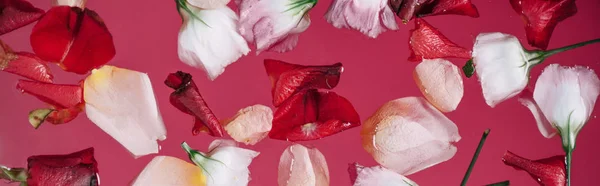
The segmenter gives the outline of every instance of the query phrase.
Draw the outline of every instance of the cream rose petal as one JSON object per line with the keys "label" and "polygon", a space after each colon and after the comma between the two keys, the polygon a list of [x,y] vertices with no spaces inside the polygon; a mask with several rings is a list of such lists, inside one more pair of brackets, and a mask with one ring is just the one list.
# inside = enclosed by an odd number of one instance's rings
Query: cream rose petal
{"label": "cream rose petal", "polygon": [[101,68],[93,71],[84,81],[84,91],[85,109],[87,117],[100,128],[115,139],[136,157],[159,152],[159,147],[156,140],[166,140],[166,130],[161,117],[155,98],[150,80],[147,74],[106,65]]}
{"label": "cream rose petal", "polygon": [[458,132],[457,126],[423,98],[417,97],[407,97],[388,102],[376,111],[363,125],[361,133],[364,148],[379,164],[400,174],[405,175],[409,175],[432,166],[448,160],[454,156],[457,150],[453,143],[458,142],[461,138]]}
{"label": "cream rose petal", "polygon": [[380,166],[368,167],[364,167],[357,164],[350,169],[354,168],[357,170],[351,170],[356,172],[356,179],[354,182],[353,186],[419,186],[415,182],[395,172]]}
{"label": "cream rose petal", "polygon": [[172,186],[200,186],[205,185],[206,179],[201,168],[200,168],[195,165],[174,157],[166,156],[155,156],[152,160],[142,171],[136,178],[131,185],[134,186],[147,186],[151,185]]}
{"label": "cream rose petal", "polygon": [[204,9],[216,9],[224,7],[231,1],[229,0],[187,0],[187,2],[194,6]]}
{"label": "cream rose petal", "polygon": [[529,91],[528,90],[524,90],[519,98],[519,102],[528,108],[532,113],[536,121],[538,128],[543,136],[547,138],[551,138],[557,134],[557,131],[552,125],[546,118],[533,98],[533,94]]}
{"label": "cream rose petal", "polygon": [[181,28],[178,38],[178,52],[180,60],[189,65],[194,67],[203,69],[211,80],[216,79],[219,75],[223,73],[226,67],[236,61],[242,56],[247,54],[250,50],[244,38],[238,33],[237,26],[238,17],[229,7],[223,7],[216,9],[201,10],[188,5],[193,15],[183,10],[180,11],[184,18],[184,23]]}
{"label": "cream rose petal", "polygon": [[209,151],[206,155],[211,159],[203,159],[201,165],[207,173],[205,174],[207,178],[207,186],[246,186],[250,180],[250,172],[248,168],[254,158],[260,154],[258,152],[238,147],[234,141],[228,140],[214,140],[209,146]]}
{"label": "cream rose petal", "polygon": [[55,6],[67,6],[76,7],[85,8],[85,6],[87,2],[87,0],[52,0],[52,5]]}
{"label": "cream rose petal", "polygon": [[267,136],[272,127],[273,114],[272,110],[268,107],[263,105],[256,105],[247,107],[240,110],[231,120],[225,127],[225,129],[232,138],[238,142],[242,142],[248,145],[253,145],[257,143]]}
{"label": "cream rose petal", "polygon": [[288,147],[283,153],[280,158],[278,173],[278,182],[279,186],[304,186],[308,185],[313,186],[329,186],[329,173],[327,164],[324,156],[317,148],[307,148],[299,144],[295,144]]}
{"label": "cream rose petal", "polygon": [[388,0],[334,0],[325,16],[328,22],[337,28],[351,28],[362,32],[370,37],[375,38],[380,34],[388,29],[393,30],[397,30],[398,26],[395,20],[394,14],[388,5]]}
{"label": "cream rose petal", "polygon": [[557,64],[552,64],[545,68],[536,83],[533,97],[546,117],[560,132],[563,142],[563,146],[567,147],[574,148],[577,135],[587,122],[591,114],[600,91],[600,81],[594,71],[588,68],[579,66],[573,67],[564,67]]}
{"label": "cream rose petal", "polygon": [[464,94],[464,88],[462,78],[458,67],[449,61],[442,59],[425,59],[416,67],[413,76],[419,88],[427,100],[442,112],[450,112],[456,110]]}

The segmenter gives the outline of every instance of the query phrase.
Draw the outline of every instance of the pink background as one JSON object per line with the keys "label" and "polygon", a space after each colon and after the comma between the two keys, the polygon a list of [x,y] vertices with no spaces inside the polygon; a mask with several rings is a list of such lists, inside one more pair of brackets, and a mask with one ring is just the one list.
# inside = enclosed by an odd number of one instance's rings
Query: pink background
{"label": "pink background", "polygon": [[[173,1],[156,1],[90,0],[87,6],[98,12],[107,24],[114,38],[118,55],[108,64],[148,73],[152,81],[158,103],[168,130],[167,140],[160,142],[162,149],[159,154],[173,156],[187,160],[187,156],[178,144],[186,140],[192,147],[204,151],[214,138],[206,135],[191,136],[192,118],[180,112],[169,104],[168,97],[172,90],[164,85],[163,81],[167,74],[179,70],[187,71],[193,74],[202,94],[216,115],[222,119],[233,116],[238,109],[255,104],[271,105],[270,85],[261,61],[267,57],[302,64],[329,64],[343,62],[345,69],[340,84],[334,91],[350,100],[360,115],[363,121],[385,102],[402,97],[422,95],[412,79],[412,71],[417,63],[408,62],[408,30],[414,27],[414,22],[400,26],[400,30],[386,32],[375,39],[371,39],[354,30],[336,29],[323,18],[331,0],[320,1],[311,12],[312,26],[302,34],[298,45],[293,51],[285,53],[263,53],[257,56],[253,52],[227,68],[224,74],[211,83],[201,70],[190,68],[179,61],[177,55],[177,36],[181,22]],[[492,131],[477,163],[468,185],[482,185],[509,179],[513,185],[536,185],[526,172],[516,171],[502,163],[501,157],[507,149],[528,158],[539,159],[563,153],[559,138],[545,139],[539,132],[529,111],[512,98],[493,109],[485,104],[478,81],[472,78],[464,80],[465,95],[457,111],[446,115],[458,125],[462,140],[457,144],[459,152],[450,160],[407,177],[422,185],[458,185],[463,177],[483,131],[490,127]],[[0,101],[0,164],[12,167],[26,166],[26,159],[29,155],[70,153],[92,146],[96,151],[95,156],[98,161],[102,186],[127,185],[155,155],[149,155],[135,160],[123,147],[93,124],[82,114],[73,122],[60,126],[45,125],[36,131],[27,123],[27,114],[30,110],[43,107],[43,103],[31,96],[22,94],[14,88],[18,77],[0,72]],[[525,33],[521,19],[512,9],[508,1],[479,1],[474,1],[481,14],[480,18],[453,16],[426,17],[426,20],[455,42],[467,48],[471,48],[477,33],[498,31],[517,35],[523,42]],[[377,164],[361,147],[359,127],[323,139],[301,143],[317,147],[326,157],[333,186],[350,185],[347,164],[355,161],[370,167]],[[600,37],[600,0],[577,1],[579,13],[559,24],[550,43],[551,48]],[[599,113],[598,107],[589,122],[579,135],[573,161],[573,185],[597,185],[598,168],[600,164],[598,145],[600,126],[596,117]],[[251,164],[251,185],[276,185],[277,165],[282,151],[292,143],[283,141],[266,139],[254,146],[245,146],[261,153]],[[532,71],[531,89],[544,66],[553,63],[588,66],[600,73],[600,45],[593,45],[551,57]],[[18,51],[31,51],[29,40],[32,24],[0,38]],[[85,77],[65,73],[52,66],[57,83],[74,83]],[[34,5],[47,10],[50,5],[50,0],[34,0]],[[456,65],[463,66],[464,60],[452,60]]]}

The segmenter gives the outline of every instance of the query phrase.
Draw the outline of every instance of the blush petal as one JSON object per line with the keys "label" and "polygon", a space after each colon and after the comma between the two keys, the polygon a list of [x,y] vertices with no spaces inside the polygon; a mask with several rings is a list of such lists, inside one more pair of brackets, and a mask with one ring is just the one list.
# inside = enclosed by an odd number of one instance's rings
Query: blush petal
{"label": "blush petal", "polygon": [[317,186],[328,186],[330,181],[327,163],[324,156],[318,149],[305,147],[299,144],[288,146],[281,156],[278,169],[278,186],[302,186],[306,185]]}
{"label": "blush petal", "polygon": [[419,88],[426,99],[434,106],[443,112],[450,112],[456,110],[464,94],[464,90],[462,78],[458,67],[449,61],[442,59],[435,59],[431,60],[423,60],[415,69],[413,76]]}
{"label": "blush petal", "polygon": [[36,21],[41,18],[44,14],[44,10],[35,7],[29,2],[25,0],[2,0],[0,3],[0,35],[3,35],[7,33],[27,25]]}
{"label": "blush petal", "polygon": [[420,61],[424,59],[449,58],[456,58],[471,59],[471,51],[459,46],[451,41],[435,28],[422,19],[415,19],[415,29],[411,30],[410,33],[409,47],[411,54],[408,59],[410,61]]}
{"label": "blush petal", "polygon": [[370,37],[375,38],[380,34],[388,29],[393,30],[397,30],[398,28],[397,24],[393,15],[393,13],[387,3],[387,0],[334,0],[332,3],[328,11],[325,16],[328,22],[337,28],[351,28],[357,30]]}
{"label": "blush petal", "polygon": [[201,168],[175,157],[165,156],[156,156],[146,166],[136,178],[131,185],[134,186],[163,185],[191,186],[206,185],[206,178]]}
{"label": "blush petal", "polygon": [[510,166],[518,170],[522,170],[528,172],[533,179],[537,181],[540,185],[549,186],[562,186],[566,185],[565,156],[563,155],[555,156],[538,160],[533,161],[519,156],[507,150],[502,159],[505,164]]}
{"label": "blush petal", "polygon": [[364,167],[356,163],[354,163],[349,166],[348,170],[351,175],[351,181],[353,184],[353,186],[386,186],[390,185],[399,186],[417,186],[416,183],[401,175],[393,171],[380,166],[368,167]]}
{"label": "blush petal", "polygon": [[230,136],[236,141],[245,143],[247,145],[253,145],[257,143],[267,136],[272,127],[273,111],[269,107],[262,105],[254,105],[241,109],[231,120],[225,127],[225,129]]}
{"label": "blush petal", "polygon": [[552,33],[558,23],[574,15],[577,13],[577,8],[574,0],[554,0],[550,1],[546,0],[509,0],[515,12],[521,15],[525,23],[525,26],[528,43],[533,46],[544,50],[547,49]]}

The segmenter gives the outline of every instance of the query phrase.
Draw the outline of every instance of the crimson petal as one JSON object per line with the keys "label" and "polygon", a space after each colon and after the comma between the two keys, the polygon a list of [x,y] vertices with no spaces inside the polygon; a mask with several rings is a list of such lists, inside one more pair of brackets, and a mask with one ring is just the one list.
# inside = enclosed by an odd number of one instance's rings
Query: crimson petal
{"label": "crimson petal", "polygon": [[552,33],[558,22],[562,21],[576,14],[577,12],[577,8],[574,0],[510,0],[511,5],[516,12],[521,15],[525,23],[526,34],[529,44],[535,47],[543,49],[547,49]]}
{"label": "crimson petal", "polygon": [[217,137],[223,137],[223,128],[216,116],[215,116],[202,97],[190,74],[180,71],[169,74],[165,82],[166,85],[176,90],[170,95],[170,100],[171,104],[184,113],[194,116],[196,120],[192,132],[193,135],[197,135],[202,131],[206,131],[211,135]]}
{"label": "crimson petal", "polygon": [[52,83],[53,77],[48,66],[47,66],[45,62],[33,54],[24,52],[20,52],[16,53],[12,51],[12,49],[0,40],[0,71],[2,71],[22,76],[23,77],[37,81],[49,83]]}
{"label": "crimson petal", "polygon": [[115,49],[111,34],[102,20],[94,11],[77,7],[61,6],[57,6],[49,10],[46,14],[34,27],[30,38],[33,51],[42,59],[46,61],[57,63],[66,71],[81,74],[86,74],[91,70],[105,64],[113,58],[115,54]]}
{"label": "crimson petal", "polygon": [[346,99],[333,92],[321,92],[312,88],[311,90],[303,91],[295,94],[280,106],[274,114],[273,125],[269,135],[270,138],[290,141],[299,141],[314,140],[329,136],[360,125],[360,119],[358,114],[350,102]]}
{"label": "crimson petal", "polygon": [[301,91],[311,89],[331,89],[337,86],[339,82],[341,73],[344,71],[341,63],[337,63],[332,65],[314,66],[307,66],[292,64],[277,60],[267,59],[264,62],[265,68],[271,82],[272,87],[273,103],[275,107],[279,106],[286,100],[294,94]]}
{"label": "crimson petal", "polygon": [[469,59],[471,58],[471,51],[459,46],[445,37],[442,33],[422,19],[419,18],[415,20],[415,29],[411,30],[410,33],[409,47],[411,54],[408,59],[410,61],[421,61],[425,59],[447,58],[449,57]]}
{"label": "crimson petal", "polygon": [[503,162],[507,165],[511,166],[519,170],[523,170],[529,173],[540,185],[547,186],[563,186],[566,184],[565,155],[560,155],[538,160],[533,161],[519,156],[507,150],[503,157]]}
{"label": "crimson petal", "polygon": [[84,103],[83,98],[83,88],[78,85],[66,85],[47,83],[30,81],[26,80],[19,80],[17,85],[17,89],[32,95],[36,97],[40,100],[51,105],[57,109],[63,109],[67,108],[80,107]]}
{"label": "crimson petal", "polygon": [[44,10],[34,7],[30,2],[23,0],[0,0],[0,35],[7,33],[27,25],[37,20],[44,15]]}
{"label": "crimson petal", "polygon": [[439,15],[449,14],[464,15],[472,17],[477,17],[479,16],[478,12],[476,8],[471,2],[471,0],[389,0],[389,5],[396,14],[397,16],[401,18],[404,23],[406,23],[413,19],[416,16],[421,17]]}
{"label": "crimson petal", "polygon": [[98,172],[97,163],[94,157],[94,148],[89,148],[84,150],[70,154],[64,155],[46,155],[32,156],[27,159],[29,176],[26,183],[30,186],[47,185],[83,185],[98,186]]}

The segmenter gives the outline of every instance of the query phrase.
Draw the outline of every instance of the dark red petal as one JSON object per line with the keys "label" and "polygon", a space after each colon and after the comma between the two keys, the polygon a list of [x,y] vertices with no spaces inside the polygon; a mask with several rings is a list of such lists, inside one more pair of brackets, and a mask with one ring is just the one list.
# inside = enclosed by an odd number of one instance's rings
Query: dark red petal
{"label": "dark red petal", "polygon": [[360,125],[360,119],[357,112],[349,101],[333,92],[320,92],[311,88],[311,90],[303,91],[293,95],[276,110],[273,121],[273,127],[269,134],[269,138],[292,141],[302,141],[320,139]]}
{"label": "dark red petal", "polygon": [[171,104],[181,111],[195,117],[195,123],[192,132],[193,135],[197,135],[202,131],[208,129],[209,134],[216,137],[223,137],[223,128],[218,120],[202,97],[190,74],[179,71],[178,72],[170,74],[165,81],[165,84],[176,90],[170,96],[170,100]]}
{"label": "dark red petal", "polygon": [[577,8],[574,0],[510,0],[511,5],[516,12],[521,15],[525,23],[526,34],[528,39],[529,44],[535,47],[543,49],[547,49],[552,33],[558,22],[562,21],[576,14],[577,12]]}
{"label": "dark red petal", "polygon": [[84,103],[83,98],[83,88],[79,85],[64,85],[48,83],[30,81],[26,80],[19,80],[17,85],[17,89],[32,95],[36,97],[42,101],[51,105],[58,109],[77,107]]}
{"label": "dark red petal", "polygon": [[97,163],[94,157],[94,148],[89,148],[84,150],[70,154],[64,155],[46,155],[32,156],[28,158],[28,166],[29,176],[26,183],[30,186],[47,185],[91,185],[95,186],[98,185],[98,172]]}
{"label": "dark red petal", "polygon": [[277,60],[265,59],[264,65],[272,85],[273,104],[277,107],[294,94],[301,91],[311,89],[333,89],[339,82],[341,73],[344,71],[341,63],[337,63],[332,65],[316,66],[305,66],[292,64]]}
{"label": "dark red petal", "polygon": [[27,25],[37,20],[44,15],[44,10],[35,7],[27,1],[23,0],[0,0],[0,35],[7,33],[19,28]]}
{"label": "dark red petal", "polygon": [[59,63],[62,68],[66,71],[73,72],[79,74],[84,74],[105,64],[113,58],[115,54],[115,49],[111,34],[102,20],[94,11],[87,9],[82,10],[80,7],[58,6],[49,10],[46,14],[34,27],[31,36],[31,44],[34,51],[41,59],[51,62]]}
{"label": "dark red petal", "polygon": [[410,61],[421,61],[424,59],[448,58],[450,57],[454,58],[458,58],[471,59],[471,51],[459,46],[451,41],[435,28],[422,19],[419,18],[415,20],[415,29],[411,30],[410,33],[409,47],[411,54],[408,59]]}
{"label": "dark red petal", "polygon": [[533,161],[519,156],[507,150],[503,157],[503,162],[507,165],[511,166],[519,170],[523,170],[529,173],[540,185],[547,186],[563,186],[566,184],[565,157],[564,155],[560,155],[538,160]]}
{"label": "dark red petal", "polygon": [[445,15],[449,14],[462,15],[473,17],[479,17],[478,11],[474,4],[472,4],[471,0],[438,0],[428,5],[419,12],[418,13],[418,17],[432,16],[439,15]]}
{"label": "dark red petal", "polygon": [[358,174],[359,171],[364,168],[364,167],[355,162],[356,163],[353,163],[349,164],[348,170],[351,182],[353,184],[355,183],[357,178]]}
{"label": "dark red petal", "polygon": [[390,0],[390,5],[398,17],[400,17],[403,22],[406,23],[410,21],[416,15],[427,5],[435,1],[433,0]]}

